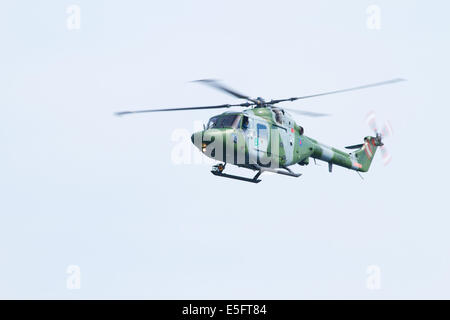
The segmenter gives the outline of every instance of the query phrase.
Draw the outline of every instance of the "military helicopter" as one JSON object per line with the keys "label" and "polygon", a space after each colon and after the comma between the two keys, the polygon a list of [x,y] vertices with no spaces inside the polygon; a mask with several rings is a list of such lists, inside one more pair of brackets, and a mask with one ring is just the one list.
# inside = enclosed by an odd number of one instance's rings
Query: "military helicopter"
{"label": "military helicopter", "polygon": [[[121,116],[130,114],[175,111],[215,109],[225,109],[233,107],[240,107],[247,108],[242,111],[230,111],[211,117],[208,122],[201,131],[193,133],[191,137],[192,143],[205,155],[222,163],[213,166],[211,172],[217,176],[255,183],[259,183],[261,173],[270,172],[298,178],[302,173],[295,173],[288,167],[297,164],[302,166],[308,165],[310,158],[322,160],[328,163],[329,172],[332,172],[333,164],[353,170],[359,173],[368,171],[377,148],[384,145],[382,141],[383,134],[377,131],[376,126],[372,121],[371,126],[376,136],[365,136],[363,143],[345,147],[355,151],[348,153],[321,143],[310,137],[304,135],[304,128],[295,122],[293,118],[286,110],[306,116],[317,117],[326,116],[326,114],[301,110],[282,108],[276,105],[283,102],[289,102],[374,87],[404,81],[404,79],[397,78],[391,80],[355,87],[310,95],[280,99],[274,99],[267,101],[260,97],[252,98],[226,86],[219,81],[210,79],[196,80],[195,82],[215,88],[236,98],[246,100],[244,103],[178,108],[168,108],[117,112],[116,115]],[[226,163],[258,172],[251,178],[224,173]]]}

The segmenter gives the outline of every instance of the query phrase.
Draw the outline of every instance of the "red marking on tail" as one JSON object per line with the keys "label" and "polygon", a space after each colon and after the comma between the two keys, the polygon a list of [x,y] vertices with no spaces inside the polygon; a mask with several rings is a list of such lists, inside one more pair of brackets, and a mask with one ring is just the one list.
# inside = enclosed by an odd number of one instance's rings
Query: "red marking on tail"
{"label": "red marking on tail", "polygon": [[372,151],[370,147],[370,143],[368,142],[365,143],[365,147],[364,149],[366,154],[368,158],[371,158],[372,156]]}

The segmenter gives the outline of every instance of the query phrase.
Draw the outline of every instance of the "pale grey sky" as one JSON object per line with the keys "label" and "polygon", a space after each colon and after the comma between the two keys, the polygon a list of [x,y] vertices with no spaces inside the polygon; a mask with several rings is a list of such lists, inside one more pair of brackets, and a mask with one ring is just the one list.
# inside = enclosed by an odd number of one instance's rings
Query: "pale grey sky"
{"label": "pale grey sky", "polygon": [[[205,298],[270,298],[450,298],[450,242],[446,160],[449,155],[444,128],[448,128],[449,5],[442,1],[208,1],[77,1],[2,1],[0,8],[1,70],[0,167],[0,298]],[[373,109],[380,123],[389,119],[395,135],[385,141],[393,160],[384,167],[379,153],[364,181],[351,171],[336,167],[331,175],[325,166],[292,167],[303,174],[299,179],[269,174],[257,185],[214,177],[208,164],[175,165],[170,155],[176,143],[171,138],[175,129],[193,131],[194,121],[206,121],[215,111],[137,115],[118,119],[112,113],[129,108],[218,104],[238,101],[187,81],[203,78],[218,78],[249,95],[279,98],[309,94],[396,78],[407,78],[405,83],[291,103],[285,106],[334,114],[324,120],[296,117],[308,135],[337,148],[361,142],[363,137],[371,133],[363,119]],[[369,30],[366,25],[368,5],[376,4],[381,10],[381,30]],[[368,265],[380,266],[382,288],[370,291],[366,286]],[[68,265],[80,266],[82,288],[71,290],[66,287]],[[81,10],[80,30],[68,30],[66,9],[75,3]]]}

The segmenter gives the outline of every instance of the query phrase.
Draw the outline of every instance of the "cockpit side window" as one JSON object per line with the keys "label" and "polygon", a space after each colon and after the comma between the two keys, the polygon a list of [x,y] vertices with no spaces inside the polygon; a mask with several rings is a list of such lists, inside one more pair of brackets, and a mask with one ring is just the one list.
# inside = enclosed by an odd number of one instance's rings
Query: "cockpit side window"
{"label": "cockpit side window", "polygon": [[275,109],[273,110],[275,114],[275,119],[277,123],[282,124],[283,122],[283,117],[284,113],[282,113],[279,109]]}
{"label": "cockpit side window", "polygon": [[236,116],[233,122],[232,127],[236,129],[239,129],[240,127],[241,120],[241,116],[239,115],[237,116]]}
{"label": "cockpit side window", "polygon": [[218,129],[219,128],[223,128],[232,127],[234,121],[236,116],[234,115],[227,115],[219,117],[217,124]]}
{"label": "cockpit side window", "polygon": [[224,116],[219,116],[211,118],[208,123],[207,129],[218,128],[237,128],[240,126],[240,122],[241,116],[239,115],[222,115]]}
{"label": "cockpit side window", "polygon": [[243,116],[242,124],[242,128],[244,131],[248,129],[249,127],[249,118],[247,116]]}
{"label": "cockpit side window", "polygon": [[209,121],[207,127],[207,129],[210,129],[216,127],[218,117],[212,117]]}

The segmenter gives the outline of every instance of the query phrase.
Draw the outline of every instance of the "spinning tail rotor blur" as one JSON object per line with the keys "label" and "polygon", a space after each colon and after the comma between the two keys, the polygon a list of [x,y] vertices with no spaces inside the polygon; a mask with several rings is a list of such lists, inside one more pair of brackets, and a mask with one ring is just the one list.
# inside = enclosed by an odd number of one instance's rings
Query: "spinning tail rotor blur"
{"label": "spinning tail rotor blur", "polygon": [[376,138],[378,139],[381,144],[380,149],[382,157],[383,163],[385,165],[389,164],[392,158],[391,154],[388,151],[386,147],[382,141],[384,138],[392,136],[393,132],[392,127],[389,121],[385,121],[381,129],[377,125],[375,112],[371,111],[366,117],[366,121],[368,125],[375,134]]}

